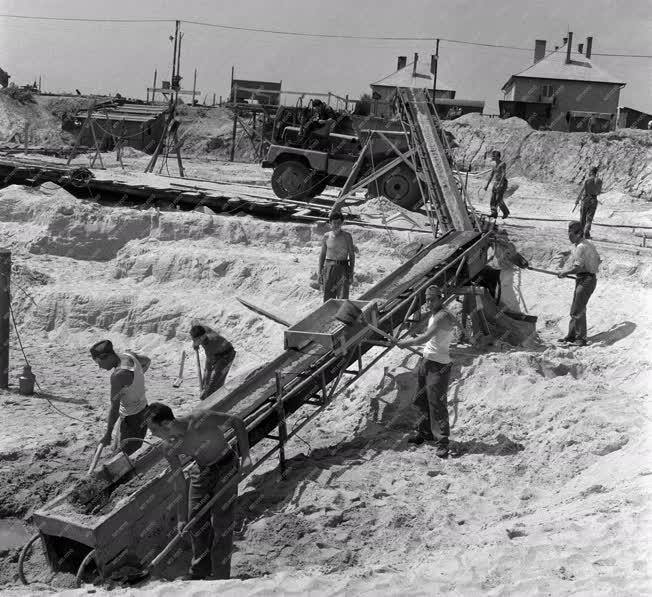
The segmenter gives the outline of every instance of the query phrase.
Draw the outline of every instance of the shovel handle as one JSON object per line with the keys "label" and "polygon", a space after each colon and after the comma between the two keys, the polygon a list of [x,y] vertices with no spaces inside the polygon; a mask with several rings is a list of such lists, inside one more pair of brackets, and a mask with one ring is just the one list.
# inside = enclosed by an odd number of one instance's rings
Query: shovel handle
{"label": "shovel handle", "polygon": [[88,472],[89,475],[93,472],[97,465],[97,463],[101,455],[104,448],[104,445],[100,443],[97,447],[90,465]]}
{"label": "shovel handle", "polygon": [[195,351],[196,356],[197,368],[199,383],[200,390],[203,390],[203,382],[202,371],[199,353],[199,349]]}
{"label": "shovel handle", "polygon": [[[368,327],[375,332],[394,344],[397,344],[397,339],[379,328],[367,322],[365,322]],[[400,347],[404,348],[421,357],[424,355],[419,351],[411,347]]]}

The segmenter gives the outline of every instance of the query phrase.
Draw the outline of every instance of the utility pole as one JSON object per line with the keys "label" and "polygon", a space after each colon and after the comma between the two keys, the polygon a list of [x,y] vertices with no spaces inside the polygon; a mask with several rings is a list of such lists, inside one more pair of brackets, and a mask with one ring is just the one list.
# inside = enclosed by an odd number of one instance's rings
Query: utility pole
{"label": "utility pole", "polygon": [[4,389],[8,388],[9,350],[10,310],[10,284],[11,262],[11,251],[7,249],[0,249],[0,388]]}
{"label": "utility pole", "polygon": [[438,65],[439,53],[439,49],[440,39],[437,37],[436,42],[435,60],[433,76],[433,105],[435,105],[436,90],[437,78]]}
{"label": "utility pole", "polygon": [[195,103],[196,86],[197,78],[197,70],[195,67],[194,72],[193,87],[192,100],[192,104],[194,107]]}
{"label": "utility pole", "polygon": [[153,105],[154,103],[156,90],[157,76],[157,70],[155,67],[153,82],[152,90],[153,88],[151,101]]}

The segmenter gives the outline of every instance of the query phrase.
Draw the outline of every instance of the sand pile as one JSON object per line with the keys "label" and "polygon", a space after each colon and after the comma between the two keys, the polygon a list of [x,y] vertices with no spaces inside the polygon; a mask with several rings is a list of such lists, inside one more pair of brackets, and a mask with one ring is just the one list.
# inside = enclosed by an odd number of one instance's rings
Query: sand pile
{"label": "sand pile", "polygon": [[73,115],[79,107],[85,106],[88,100],[75,98],[33,96],[33,102],[26,102],[22,103],[10,97],[4,93],[0,93],[0,142],[13,142],[24,143],[24,124],[29,123],[28,140],[30,145],[34,146],[59,147],[70,143],[74,140],[69,133],[63,132],[61,127],[62,117]]}
{"label": "sand pile", "polygon": [[[599,594],[640,592],[648,580],[642,528],[649,523],[648,404],[652,315],[649,310],[650,251],[599,241],[604,263],[589,311],[590,347],[567,350],[554,343],[566,330],[573,282],[523,271],[520,284],[528,309],[538,316],[543,347],[535,351],[500,349],[477,357],[461,346],[456,352],[450,396],[455,458],[439,461],[432,446],[408,447],[405,438],[413,423],[414,357],[406,351],[392,351],[288,445],[289,474],[282,480],[272,461],[248,482],[242,495],[232,573],[252,580],[212,584],[152,584],[143,594],[222,592],[227,594],[282,591],[394,594],[427,590],[463,594]],[[15,280],[22,287],[12,297],[25,347],[38,378],[53,405],[81,421],[61,416],[43,397],[0,392],[0,403],[7,414],[0,443],[0,516],[21,516],[81,478],[103,433],[108,398],[108,375],[89,360],[88,345],[101,337],[110,337],[120,347],[140,349],[154,359],[147,376],[148,397],[168,403],[180,414],[198,405],[193,367],[179,390],[172,388],[181,348],[189,349],[187,331],[199,319],[225,333],[238,351],[228,384],[281,351],[283,328],[248,311],[235,300],[238,295],[296,322],[322,301],[311,285],[324,226],[262,222],[250,218],[109,208],[72,200],[51,187],[52,194],[11,187],[0,192],[0,227],[18,269]],[[406,258],[406,247],[418,241],[417,234],[351,228],[359,250],[355,295],[361,294]],[[569,252],[563,223],[549,228],[513,228],[509,235],[533,265],[557,269]],[[567,210],[551,190],[535,194],[527,183],[508,202],[520,212]],[[0,582],[15,583],[15,551],[0,560]],[[17,343],[12,333],[12,382],[21,371]],[[367,206],[369,216],[392,217],[379,200]],[[45,580],[48,569],[34,560],[32,570]]]}
{"label": "sand pile", "polygon": [[453,121],[445,121],[444,125],[454,136],[459,146],[455,151],[455,159],[463,168],[484,169],[489,165],[485,155],[493,149],[500,150],[510,169],[512,176],[519,174],[535,181],[576,183],[582,182],[592,164],[599,166],[606,190],[620,191],[639,198],[652,199],[652,136],[646,130],[622,129],[615,132],[600,134],[533,131],[522,119],[513,118],[502,120],[468,114]]}
{"label": "sand pile", "polygon": [[[219,107],[199,107],[181,106],[179,110],[182,123],[179,130],[179,134],[184,154],[197,157],[208,156],[225,160],[230,159],[232,141],[233,113],[229,110]],[[248,136],[239,123],[235,145],[235,161],[253,162],[258,160]],[[244,119],[246,123],[250,119]],[[260,126],[260,118],[257,125]]]}

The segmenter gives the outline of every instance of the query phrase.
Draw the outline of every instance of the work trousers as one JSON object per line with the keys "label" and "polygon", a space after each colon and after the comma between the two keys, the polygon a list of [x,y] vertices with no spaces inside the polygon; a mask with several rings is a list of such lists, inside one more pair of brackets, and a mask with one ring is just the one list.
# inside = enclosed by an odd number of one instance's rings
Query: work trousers
{"label": "work trousers", "polygon": [[[133,438],[144,439],[147,431],[146,418],[146,408],[138,413],[120,418],[119,435],[119,440],[120,444],[128,438]],[[143,441],[128,441],[122,445],[121,450],[127,455],[134,453],[142,446]]]}
{"label": "work trousers", "polygon": [[583,231],[584,238],[591,238],[590,232],[593,220],[598,204],[597,196],[589,196],[584,198],[581,204],[580,216],[580,220]]}
{"label": "work trousers", "polygon": [[595,275],[583,274],[578,274],[575,285],[575,289],[570,314],[570,320],[567,338],[572,341],[577,340],[586,340],[587,334],[586,309],[588,302],[596,287],[597,281]]}
{"label": "work trousers", "polygon": [[[233,536],[236,500],[237,500],[237,483],[235,481],[199,522],[191,529],[192,556],[190,573],[193,577],[200,578],[228,579],[230,575],[231,557],[233,549]],[[231,479],[238,473],[238,458],[236,452],[230,451],[228,455],[209,467],[196,466],[191,469],[189,498],[190,508],[190,516],[194,517],[205,504]]]}
{"label": "work trousers", "polygon": [[506,183],[499,186],[493,186],[490,202],[490,207],[491,217],[495,218],[499,215],[497,211],[499,207],[504,218],[509,216],[510,212],[503,199],[504,194],[507,188],[507,184]]}
{"label": "work trousers", "polygon": [[206,385],[206,389],[205,396],[207,397],[214,392],[223,386],[226,378],[234,360],[236,355],[236,350],[232,350],[217,357],[208,373],[208,379]]}
{"label": "work trousers", "polygon": [[418,368],[418,387],[417,394],[414,404],[421,413],[422,417],[417,430],[423,435],[432,436],[439,445],[448,445],[450,430],[447,397],[448,388],[452,364],[444,364],[424,358],[420,362]]}
{"label": "work trousers", "polygon": [[349,280],[350,270],[348,261],[334,261],[326,260],[323,267],[322,274],[323,299],[325,303],[328,299],[349,299],[350,284]]}

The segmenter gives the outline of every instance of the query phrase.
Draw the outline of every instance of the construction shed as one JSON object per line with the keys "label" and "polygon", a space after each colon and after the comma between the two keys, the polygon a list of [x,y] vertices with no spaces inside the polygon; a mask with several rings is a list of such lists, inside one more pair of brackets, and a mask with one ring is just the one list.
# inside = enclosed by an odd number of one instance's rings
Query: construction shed
{"label": "construction shed", "polygon": [[232,84],[230,101],[240,104],[248,103],[279,106],[280,100],[282,82],[275,82],[255,80],[233,79]]}
{"label": "construction shed", "polygon": [[649,123],[652,123],[652,114],[648,113],[629,107],[620,107],[618,113],[618,128],[626,128],[649,129],[651,128]]}
{"label": "construction shed", "polygon": [[[167,106],[146,105],[138,104],[110,104],[96,107],[91,114],[96,137],[102,151],[109,151],[115,148],[118,141],[122,140],[124,146],[128,146],[149,153],[153,152],[164,131]],[[93,131],[86,121],[88,117],[88,110],[80,110],[73,118],[63,122],[63,129],[77,136],[81,133],[79,141],[81,146],[94,146]]]}

